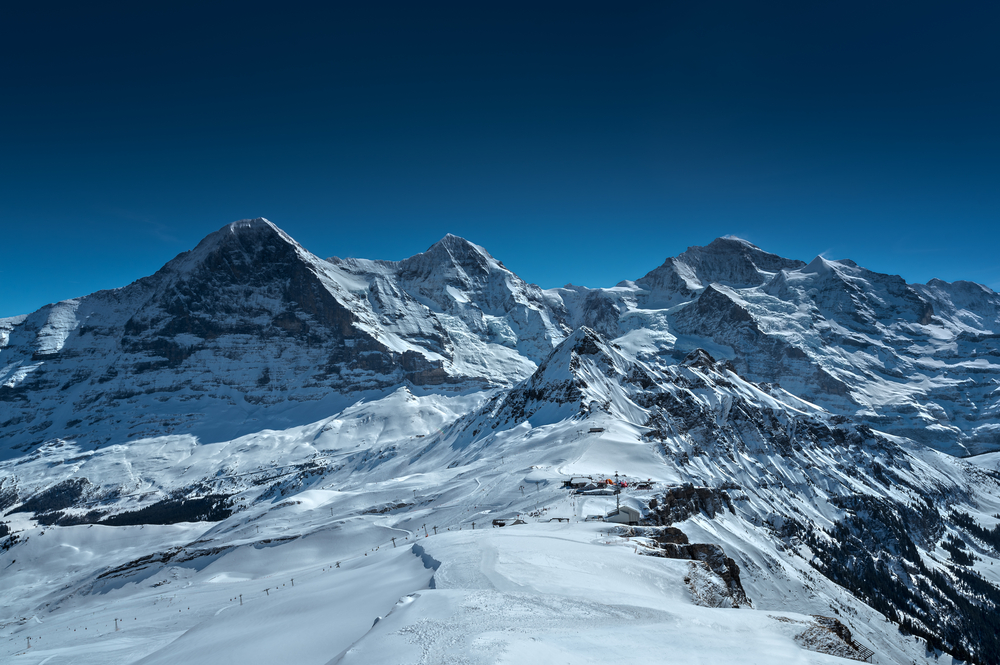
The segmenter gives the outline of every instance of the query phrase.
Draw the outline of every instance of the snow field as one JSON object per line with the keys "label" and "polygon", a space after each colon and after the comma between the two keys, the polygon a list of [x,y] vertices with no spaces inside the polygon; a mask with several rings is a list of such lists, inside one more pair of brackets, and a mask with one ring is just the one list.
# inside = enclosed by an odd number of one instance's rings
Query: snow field
{"label": "snow field", "polygon": [[[573,475],[625,476],[670,484],[689,480],[718,485],[754,460],[683,469],[629,422],[569,419],[533,426],[526,422],[470,442],[448,428],[469,399],[416,396],[403,388],[382,400],[364,403],[312,425],[206,445],[182,437],[158,439],[89,454],[41,453],[17,467],[20,479],[41,484],[51,472],[125,477],[140,487],[167,493],[224,466],[225,483],[242,483],[245,508],[219,523],[136,527],[42,527],[18,513],[27,541],[0,555],[0,661],[32,663],[327,663],[364,663],[597,662],[633,653],[652,662],[833,663],[832,657],[803,650],[796,638],[811,625],[810,613],[839,617],[885,663],[925,662],[923,644],[897,633],[895,626],[808,567],[809,552],[793,557],[767,529],[774,495],[752,495],[739,515],[695,516],[677,525],[695,542],[719,543],[741,568],[742,580],[755,609],[728,610],[696,606],[685,581],[691,562],[640,556],[641,543],[610,534],[609,525],[581,521],[614,508],[615,497],[569,495],[560,482]],[[265,497],[244,473],[273,467],[275,460],[310,460],[319,454],[331,460],[322,472]],[[961,476],[963,467],[929,452],[925,460],[913,458],[914,482]],[[763,450],[760,457],[789,483],[802,483],[800,469]],[[789,492],[789,504],[818,515],[828,508],[817,497]],[[492,518],[522,515],[530,524],[493,529]],[[838,451],[804,451],[829,467]],[[641,494],[625,493],[620,500],[638,505]],[[55,458],[79,461],[54,466]],[[125,619],[115,633],[113,618]]]}
{"label": "snow field", "polygon": [[[802,614],[782,613],[800,623],[772,620],[770,611],[703,609],[692,604],[684,579],[691,562],[638,556],[633,543],[612,534],[607,524],[542,522],[513,527],[441,531],[428,537],[411,533],[393,549],[382,516],[335,520],[315,529],[335,493],[312,490],[272,513],[305,535],[293,540],[243,544],[225,553],[159,567],[128,577],[84,584],[52,611],[44,612],[8,633],[8,656],[24,663],[176,663],[369,662],[376,663],[519,662],[544,656],[555,662],[596,662],[625,653],[649,654],[652,662],[716,662],[723,657],[735,663],[829,663],[831,656],[802,651],[794,639],[811,620]],[[223,523],[206,530],[204,524],[163,527],[50,527],[44,537],[64,538],[67,548],[89,543],[89,556],[113,556],[123,539],[88,536],[119,532],[141,551],[165,540],[205,540],[210,531],[223,532]],[[574,503],[611,503],[610,498],[563,495],[545,497],[549,514],[572,514]],[[695,542],[715,521],[693,520],[681,525]],[[27,545],[40,553],[51,548],[32,539]],[[33,648],[27,652],[20,642],[32,634]],[[400,523],[421,520],[398,513]],[[740,524],[734,519],[715,535]],[[261,518],[270,533],[280,529]],[[125,619],[115,633],[115,617]]]}
{"label": "snow field", "polygon": [[[622,538],[600,538],[601,529],[607,535],[607,524],[534,524],[480,532],[454,532],[429,539],[424,547],[431,557],[442,562],[435,575],[435,588],[418,592],[400,602],[351,648],[329,663],[600,663],[623,658],[668,663],[791,663],[835,663],[831,656],[803,651],[785,624],[757,611],[708,609],[692,605],[684,580],[691,562],[638,556]],[[803,626],[811,623],[808,617],[796,616]]]}

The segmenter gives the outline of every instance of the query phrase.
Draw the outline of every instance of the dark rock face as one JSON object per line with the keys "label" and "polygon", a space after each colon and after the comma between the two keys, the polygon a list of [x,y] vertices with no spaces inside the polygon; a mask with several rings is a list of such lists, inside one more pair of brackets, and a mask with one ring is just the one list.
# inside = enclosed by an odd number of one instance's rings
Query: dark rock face
{"label": "dark rock face", "polygon": [[831,631],[836,635],[844,642],[849,645],[854,645],[853,637],[850,629],[839,620],[832,617],[814,616],[816,623]]}
{"label": "dark rock face", "polygon": [[734,605],[747,604],[749,601],[740,580],[740,569],[732,558],[727,557],[722,547],[716,544],[697,543],[693,544],[676,544],[666,543],[661,545],[661,556],[667,558],[698,561],[704,563],[708,569],[720,577],[726,585],[734,601]]}
{"label": "dark rock face", "polygon": [[709,518],[713,518],[725,510],[734,513],[733,503],[723,489],[705,487],[697,487],[690,484],[670,489],[662,495],[656,496],[656,505],[650,504],[650,516],[646,519],[650,524],[661,525],[668,525],[684,521],[697,514],[702,514]]}
{"label": "dark rock face", "polygon": [[618,303],[614,300],[606,296],[603,292],[594,290],[587,295],[583,304],[581,325],[594,330],[611,340],[619,335],[619,318],[622,312]]}
{"label": "dark rock face", "polygon": [[[651,539],[655,545],[655,550],[644,552],[650,556],[693,561],[704,565],[706,571],[720,579],[727,590],[726,594],[734,607],[751,604],[740,581],[740,568],[732,558],[727,557],[722,547],[716,544],[698,543],[690,543],[687,534],[675,527],[647,527],[628,528],[624,535],[641,536]],[[655,507],[652,501],[650,506]]]}
{"label": "dark rock face", "polygon": [[749,602],[740,579],[740,568],[733,559],[726,556],[722,547],[716,544],[690,543],[686,534],[679,529],[668,525],[684,521],[695,515],[703,515],[711,519],[723,511],[735,514],[733,504],[726,492],[720,489],[707,487],[697,487],[689,484],[674,488],[650,500],[648,516],[643,520],[644,524],[667,527],[654,531],[653,537],[659,548],[654,555],[668,558],[689,560],[702,562],[725,583],[736,607]]}
{"label": "dark rock face", "polygon": [[[662,545],[670,544],[679,545],[687,545],[689,542],[687,535],[682,531],[675,527],[666,527],[655,536],[655,540]],[[650,507],[655,507],[654,503],[655,499],[650,503]]]}
{"label": "dark rock face", "polygon": [[[150,351],[152,356],[162,349],[178,349],[174,358],[166,358],[174,366],[224,336],[246,335],[265,340],[274,337],[297,339],[310,345],[361,337],[357,331],[358,315],[334,295],[297,245],[269,223],[251,220],[207,239],[191,252],[180,256],[151,278],[158,281],[155,293],[126,321],[122,347],[128,353]],[[174,339],[182,335],[201,339],[183,347]]]}
{"label": "dark rock face", "polygon": [[123,526],[153,524],[162,525],[175,524],[181,522],[210,521],[220,521],[230,516],[233,512],[227,505],[227,497],[223,495],[208,495],[195,498],[186,498],[180,497],[163,500],[137,510],[108,515],[100,510],[93,510],[83,514],[73,514],[56,510],[37,514],[36,518],[40,524],[47,525],[69,526],[87,524],[100,524],[110,526]]}

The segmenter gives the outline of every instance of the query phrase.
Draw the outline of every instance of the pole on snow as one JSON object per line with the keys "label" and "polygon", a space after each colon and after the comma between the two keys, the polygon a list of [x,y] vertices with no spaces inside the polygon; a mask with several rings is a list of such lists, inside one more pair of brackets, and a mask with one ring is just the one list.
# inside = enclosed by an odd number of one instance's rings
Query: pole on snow
{"label": "pole on snow", "polygon": [[396,538],[394,537],[391,538],[391,539],[393,543],[394,548],[396,548],[396,546],[395,542]]}
{"label": "pole on snow", "polygon": [[242,594],[239,595],[240,602],[240,606],[244,605],[243,604],[242,598]]}

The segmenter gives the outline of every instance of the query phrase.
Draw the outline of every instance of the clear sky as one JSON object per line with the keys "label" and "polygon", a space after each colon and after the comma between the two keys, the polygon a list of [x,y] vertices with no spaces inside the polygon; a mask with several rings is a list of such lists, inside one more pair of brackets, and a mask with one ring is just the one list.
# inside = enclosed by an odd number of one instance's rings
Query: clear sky
{"label": "clear sky", "polygon": [[424,250],[448,231],[480,243],[526,280],[548,287],[571,283],[602,287],[640,276],[686,248],[732,233],[785,256],[843,258],[914,281],[969,279],[1000,289],[1000,2],[711,2],[463,2],[189,3],[10,3],[4,7],[0,73],[0,317],[30,312],[49,302],[123,285],[147,274],[231,220],[267,216],[317,255],[399,259]]}

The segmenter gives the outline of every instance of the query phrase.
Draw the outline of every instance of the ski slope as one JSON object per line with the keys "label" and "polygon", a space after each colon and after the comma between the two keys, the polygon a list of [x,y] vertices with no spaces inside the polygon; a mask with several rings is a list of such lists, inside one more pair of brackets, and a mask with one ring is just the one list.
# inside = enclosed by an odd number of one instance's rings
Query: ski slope
{"label": "ski slope", "polygon": [[[0,555],[2,616],[0,660],[19,663],[373,663],[524,662],[528,658],[567,662],[596,662],[630,653],[653,662],[834,663],[838,658],[804,648],[802,634],[817,630],[811,615],[837,616],[885,663],[909,663],[930,657],[923,642],[902,636],[885,618],[810,569],[805,559],[780,550],[767,525],[754,526],[747,513],[692,517],[677,525],[696,542],[717,542],[739,563],[752,608],[703,607],[687,582],[693,562],[647,556],[649,539],[626,537],[622,527],[585,519],[611,511],[617,497],[571,494],[561,481],[582,474],[652,480],[659,489],[691,478],[627,422],[564,419],[536,426],[526,422],[491,435],[488,441],[460,445],[460,411],[477,403],[401,391],[383,400],[362,404],[310,426],[198,447],[159,439],[84,456],[107,477],[126,467],[140,479],[155,478],[166,493],[226,461],[234,470],[268,466],[282,450],[288,459],[322,455],[340,461],[309,480],[266,495],[250,481],[240,497],[247,505],[221,522],[112,527],[98,524],[40,527],[26,513],[12,513],[24,541]],[[655,490],[624,492],[620,501],[643,507]],[[521,515],[527,524],[493,529],[491,520]],[[42,456],[30,463],[38,474],[48,474],[53,462]],[[162,457],[155,467],[148,446],[158,446]],[[604,425],[604,432],[589,432],[595,421]],[[418,426],[438,428],[417,437]],[[218,480],[230,488],[239,478]]]}

